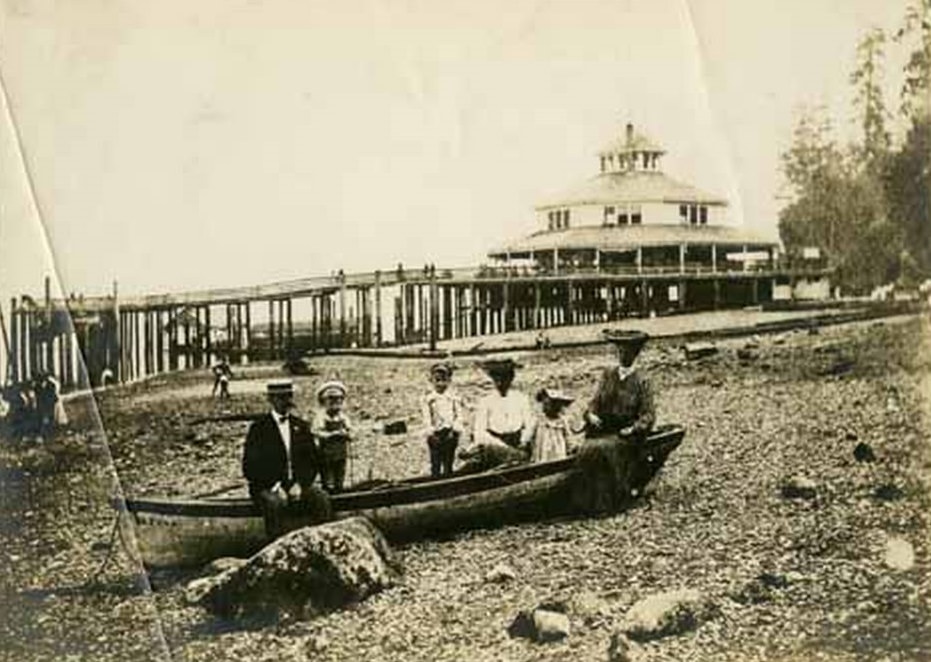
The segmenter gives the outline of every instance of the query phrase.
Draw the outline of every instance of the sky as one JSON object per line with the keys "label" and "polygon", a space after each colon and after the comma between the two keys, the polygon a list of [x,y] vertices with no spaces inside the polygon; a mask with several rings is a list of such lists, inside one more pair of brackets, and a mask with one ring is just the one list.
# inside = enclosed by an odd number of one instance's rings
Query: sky
{"label": "sky", "polygon": [[[19,292],[42,293],[42,277],[52,274],[56,291],[108,294],[117,280],[123,293],[153,293],[261,283],[329,273],[432,263],[445,267],[476,265],[494,245],[535,230],[533,203],[597,173],[597,150],[630,122],[666,147],[665,172],[731,200],[730,219],[774,236],[782,195],[778,159],[803,108],[824,104],[843,132],[854,132],[849,79],[857,41],[869,27],[897,28],[907,0],[549,0],[432,0],[0,0],[0,72],[6,93],[0,130],[0,302]],[[896,107],[897,64],[893,57],[887,65],[891,107]]]}

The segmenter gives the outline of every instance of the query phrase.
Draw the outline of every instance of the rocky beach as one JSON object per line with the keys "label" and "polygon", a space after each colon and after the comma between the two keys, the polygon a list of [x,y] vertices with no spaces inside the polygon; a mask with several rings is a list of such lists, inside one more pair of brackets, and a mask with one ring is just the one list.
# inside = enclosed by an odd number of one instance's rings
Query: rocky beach
{"label": "rocky beach", "polygon": [[[810,660],[931,660],[931,579],[929,575],[929,479],[931,427],[931,327],[926,314],[717,341],[714,354],[689,360],[677,342],[659,339],[647,345],[640,364],[655,386],[659,421],[685,425],[687,436],[643,497],[630,510],[609,517],[539,522],[406,545],[395,550],[404,572],[398,584],[350,608],[312,619],[245,625],[214,617],[186,598],[185,586],[208,570],[145,573],[135,558],[130,531],[118,536],[109,499],[118,494],[180,496],[237,488],[246,422],[196,422],[197,417],[264,410],[263,381],[282,372],[273,364],[235,368],[231,401],[213,400],[207,370],[166,376],[68,401],[71,426],[51,442],[4,442],[0,448],[0,568],[0,658],[12,660],[292,660]],[[313,374],[296,378],[298,414],[310,415],[316,384],[337,375],[349,386],[348,412],[357,429],[350,481],[411,476],[427,471],[427,453],[419,431],[419,400],[427,388],[428,359],[324,356],[309,359]],[[515,387],[530,393],[543,386],[555,386],[577,397],[569,417],[578,417],[610,353],[605,345],[523,352]],[[673,591],[696,603],[680,628],[640,638],[630,626],[632,608],[646,599]],[[507,633],[517,614],[543,604],[566,616],[568,634],[551,643],[536,643]],[[473,357],[455,358],[454,385],[473,404],[490,386]],[[408,434],[385,435],[384,424],[405,420]]]}

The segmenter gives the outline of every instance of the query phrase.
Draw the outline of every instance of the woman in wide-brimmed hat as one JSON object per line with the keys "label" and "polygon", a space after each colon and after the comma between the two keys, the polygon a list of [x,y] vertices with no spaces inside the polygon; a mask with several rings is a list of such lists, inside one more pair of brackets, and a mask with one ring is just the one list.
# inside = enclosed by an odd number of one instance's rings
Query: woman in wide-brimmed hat
{"label": "woman in wide-brimmed hat", "polygon": [[604,370],[596,392],[589,404],[585,415],[587,439],[580,449],[577,464],[583,478],[577,482],[574,496],[577,506],[595,513],[613,512],[631,496],[630,473],[637,450],[630,445],[638,446],[646,437],[654,425],[655,415],[652,392],[649,384],[635,367],[635,360],[648,338],[645,333],[633,331],[605,332],[605,339],[616,347],[619,363]]}
{"label": "woman in wide-brimmed hat", "polygon": [[616,347],[618,358],[618,365],[607,368],[603,371],[597,390],[588,407],[585,416],[589,436],[602,436],[606,434],[617,434],[627,437],[645,437],[651,430],[655,421],[655,414],[652,391],[648,382],[635,367],[636,359],[648,338],[647,334],[637,331],[604,331],[605,339]]}

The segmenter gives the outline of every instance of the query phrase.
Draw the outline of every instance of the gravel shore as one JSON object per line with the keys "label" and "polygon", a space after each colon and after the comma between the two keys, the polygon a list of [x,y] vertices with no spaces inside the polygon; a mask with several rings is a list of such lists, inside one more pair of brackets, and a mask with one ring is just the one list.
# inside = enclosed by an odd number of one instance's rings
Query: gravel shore
{"label": "gravel shore", "polygon": [[[626,513],[599,519],[556,521],[466,533],[447,540],[417,543],[397,550],[405,569],[403,583],[353,608],[316,619],[241,630],[185,603],[182,588],[196,573],[145,574],[122,549],[89,581],[105,558],[113,520],[107,499],[121,488],[129,495],[190,495],[236,485],[245,423],[191,423],[198,416],[263,410],[262,380],[279,372],[273,365],[238,369],[228,404],[211,399],[207,371],[163,377],[98,395],[100,421],[89,397],[68,403],[75,427],[47,445],[3,443],[0,449],[0,568],[0,659],[353,660],[606,660],[610,636],[631,604],[653,593],[680,588],[696,589],[716,606],[716,615],[692,632],[643,645],[643,660],[931,660],[931,578],[928,573],[931,412],[931,328],[925,316],[718,342],[716,355],[688,362],[679,347],[660,341],[649,344],[641,360],[656,389],[660,421],[685,424],[689,434],[654,483],[650,494]],[[317,375],[296,378],[298,412],[309,416],[316,384],[336,374],[350,386],[349,412],[357,428],[351,479],[402,477],[425,472],[428,454],[418,433],[418,400],[426,390],[428,360],[322,356],[310,362]],[[523,353],[516,387],[529,393],[544,385],[558,386],[579,398],[569,413],[577,417],[609,357],[606,347]],[[508,637],[506,628],[517,613],[543,602],[565,603],[573,631],[562,643],[540,644]],[[454,384],[466,401],[475,402],[490,386],[474,360],[457,358]],[[786,499],[781,490],[794,477],[814,482],[815,498]],[[898,544],[909,545],[916,556],[910,568],[889,563],[888,550]],[[513,568],[517,577],[508,583],[485,583],[485,574],[501,562]],[[386,437],[381,425],[406,418],[410,434]],[[860,462],[853,456],[858,443],[872,447],[875,462]],[[761,586],[761,575],[780,579]]]}

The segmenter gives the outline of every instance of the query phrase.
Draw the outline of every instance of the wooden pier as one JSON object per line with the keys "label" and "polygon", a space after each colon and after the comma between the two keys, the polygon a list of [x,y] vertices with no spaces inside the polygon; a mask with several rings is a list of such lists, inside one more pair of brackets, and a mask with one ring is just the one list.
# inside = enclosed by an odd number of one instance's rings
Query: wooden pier
{"label": "wooden pier", "polygon": [[790,283],[800,276],[824,276],[784,270],[648,269],[641,266],[634,270],[585,270],[551,273],[512,268],[402,269],[317,277],[256,286],[159,295],[81,297],[51,299],[48,278],[41,302],[25,295],[11,301],[7,351],[8,380],[23,381],[47,371],[56,375],[65,391],[125,382],[171,371],[209,367],[221,354],[235,363],[263,360],[281,360],[337,348],[362,348],[422,344],[435,348],[438,341],[522,330],[613,321],[625,318],[760,304],[772,300],[776,283]]}

